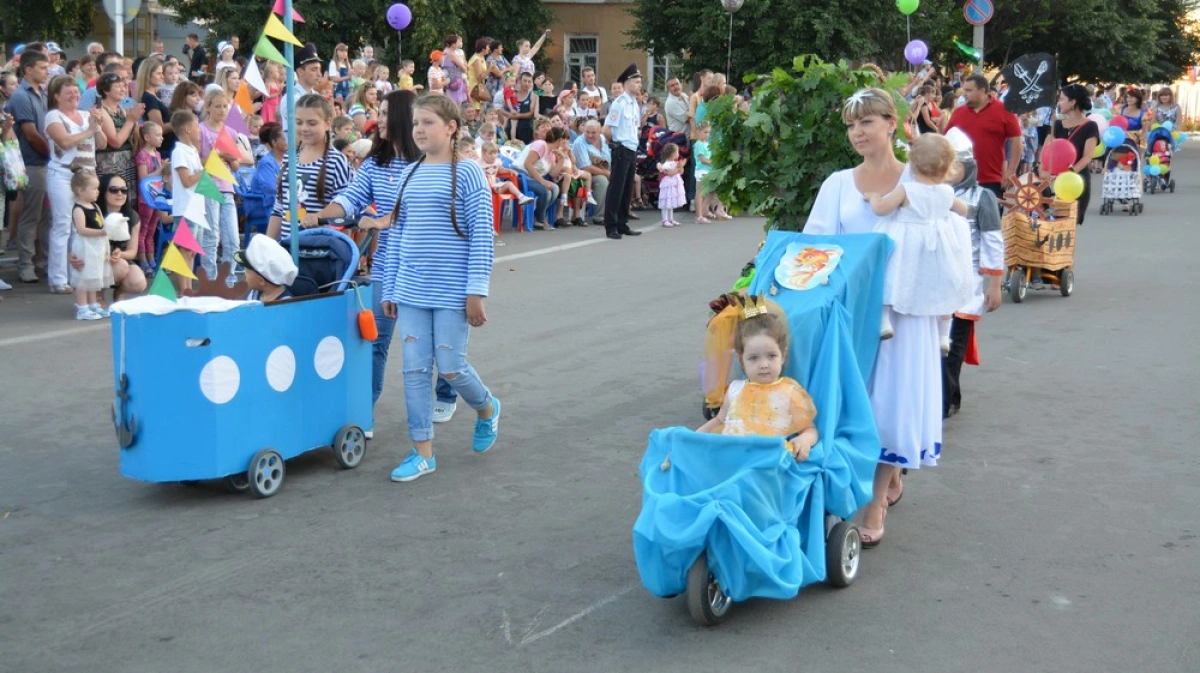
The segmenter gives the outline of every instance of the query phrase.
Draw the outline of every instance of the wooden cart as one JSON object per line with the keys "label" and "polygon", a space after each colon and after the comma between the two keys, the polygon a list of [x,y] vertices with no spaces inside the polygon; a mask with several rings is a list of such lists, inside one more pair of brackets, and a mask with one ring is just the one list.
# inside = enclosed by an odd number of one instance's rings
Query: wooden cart
{"label": "wooden cart", "polygon": [[1073,262],[1077,224],[1077,203],[1055,201],[1046,209],[1051,216],[1046,218],[1031,218],[1019,210],[1009,210],[1002,219],[1008,274],[1007,288],[1013,301],[1019,303],[1023,301],[1032,281],[1040,281],[1058,289],[1065,298],[1073,293]]}

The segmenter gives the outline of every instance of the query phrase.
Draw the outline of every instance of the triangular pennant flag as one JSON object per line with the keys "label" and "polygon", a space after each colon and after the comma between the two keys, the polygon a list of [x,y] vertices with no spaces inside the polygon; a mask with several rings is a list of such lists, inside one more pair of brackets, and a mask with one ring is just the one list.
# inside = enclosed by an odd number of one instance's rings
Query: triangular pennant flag
{"label": "triangular pennant flag", "polygon": [[241,150],[235,140],[230,136],[227,128],[223,128],[213,143],[213,148],[222,153],[236,156],[241,154]]}
{"label": "triangular pennant flag", "polygon": [[[226,126],[232,131],[240,134],[249,137],[250,133],[246,125],[243,115],[236,109],[231,111],[226,120]],[[245,114],[254,114],[252,112]]]}
{"label": "triangular pennant flag", "polygon": [[[285,11],[284,0],[276,0],[274,4],[273,13],[283,17]],[[305,22],[301,15],[293,8],[292,13],[293,21],[301,22]]]}
{"label": "triangular pennant flag", "polygon": [[207,220],[205,204],[204,199],[198,199],[194,198],[189,200],[188,204],[183,215],[187,222],[191,224],[193,229],[208,229],[210,226]]}
{"label": "triangular pennant flag", "polygon": [[254,49],[254,54],[266,59],[280,63],[286,67],[289,64],[280,51],[273,45],[264,33],[260,38]]}
{"label": "triangular pennant flag", "polygon": [[224,162],[218,155],[215,149],[209,155],[205,163],[205,173],[213,177],[221,179],[231,184],[237,180]]}
{"label": "triangular pennant flag", "polygon": [[173,243],[168,245],[167,249],[160,264],[160,268],[193,280],[197,278],[177,247]]}
{"label": "triangular pennant flag", "polygon": [[220,204],[224,204],[224,196],[218,186],[207,171],[201,173],[201,177],[195,186],[195,194],[209,199]]}
{"label": "triangular pennant flag", "polygon": [[153,295],[162,297],[172,302],[178,302],[178,297],[171,281],[166,273],[161,271],[155,274],[154,279],[148,290],[148,295]]}
{"label": "triangular pennant flag", "polygon": [[269,93],[266,85],[263,79],[256,59],[250,58],[248,62],[247,66],[243,75],[243,81],[247,83],[261,93],[265,94]]}
{"label": "triangular pennant flag", "polygon": [[175,233],[171,240],[172,243],[179,248],[185,249],[195,253],[203,255],[202,248],[192,233],[186,222],[182,221],[176,227]]}
{"label": "triangular pennant flag", "polygon": [[275,14],[270,14],[264,29],[265,34],[281,41],[291,43],[297,46],[303,47],[304,46],[284,25]]}
{"label": "triangular pennant flag", "polygon": [[250,89],[249,85],[244,81],[242,81],[234,98],[240,110],[234,110],[230,117],[239,117],[243,114],[253,114],[254,112]]}

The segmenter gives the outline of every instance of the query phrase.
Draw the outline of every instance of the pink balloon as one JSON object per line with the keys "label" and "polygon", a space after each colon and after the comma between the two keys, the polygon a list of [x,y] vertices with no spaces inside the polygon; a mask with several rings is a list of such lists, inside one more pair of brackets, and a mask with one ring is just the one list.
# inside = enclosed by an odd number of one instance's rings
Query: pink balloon
{"label": "pink balloon", "polygon": [[1109,126],[1114,126],[1128,131],[1129,124],[1128,119],[1122,115],[1116,114],[1109,122]]}
{"label": "pink balloon", "polygon": [[1043,167],[1047,168],[1052,175],[1056,175],[1068,171],[1078,158],[1074,145],[1069,140],[1060,138],[1049,142],[1045,145],[1041,158],[1041,163]]}
{"label": "pink balloon", "polygon": [[1101,135],[1108,127],[1108,122],[1104,117],[1104,116],[1098,113],[1093,113],[1087,116],[1087,119],[1095,123]]}

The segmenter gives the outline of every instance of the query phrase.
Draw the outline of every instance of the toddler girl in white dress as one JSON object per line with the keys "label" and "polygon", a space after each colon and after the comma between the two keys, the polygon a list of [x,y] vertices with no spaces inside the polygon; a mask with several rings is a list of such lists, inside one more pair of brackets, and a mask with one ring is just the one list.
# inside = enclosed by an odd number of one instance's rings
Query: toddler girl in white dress
{"label": "toddler girl in white dress", "polygon": [[886,339],[894,335],[890,317],[892,313],[939,317],[939,332],[943,354],[949,349],[950,316],[972,297],[972,255],[967,220],[968,206],[954,196],[953,188],[944,183],[956,159],[954,148],[945,137],[937,134],[923,134],[913,143],[909,158],[912,182],[903,182],[887,195],[864,194],[876,215],[882,216],[875,230],[888,234],[895,244],[888,266],[885,288],[881,338]]}

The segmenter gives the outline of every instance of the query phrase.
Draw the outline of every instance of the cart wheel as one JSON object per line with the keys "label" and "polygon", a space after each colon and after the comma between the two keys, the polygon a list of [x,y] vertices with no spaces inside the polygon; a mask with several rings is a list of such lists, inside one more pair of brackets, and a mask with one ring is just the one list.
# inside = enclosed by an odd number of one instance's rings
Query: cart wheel
{"label": "cart wheel", "polygon": [[717,408],[715,409],[708,406],[706,402],[702,402],[702,412],[703,416],[706,421],[716,417],[720,410]]}
{"label": "cart wheel", "polygon": [[340,467],[344,469],[353,469],[359,465],[365,454],[366,444],[365,434],[358,425],[348,424],[339,430],[333,442],[333,447],[335,458]]}
{"label": "cart wheel", "polygon": [[1149,188],[1149,192],[1152,194],[1156,193],[1157,187],[1157,182],[1155,179],[1154,181],[1150,181]]}
{"label": "cart wheel", "polygon": [[716,579],[709,570],[705,553],[703,552],[688,572],[686,593],[689,612],[698,623],[705,626],[713,626],[723,621],[732,602],[722,591]]}
{"label": "cart wheel", "polygon": [[862,549],[861,538],[858,528],[852,521],[842,521],[835,525],[829,533],[826,544],[827,583],[836,587],[846,587],[853,583],[857,577]]}
{"label": "cart wheel", "polygon": [[1013,268],[1010,272],[1009,285],[1010,296],[1014,303],[1020,303],[1024,301],[1028,287],[1025,276],[1025,271],[1024,267],[1018,266]]}
{"label": "cart wheel", "polygon": [[280,454],[271,449],[263,449],[256,453],[251,462],[248,473],[250,488],[256,497],[261,498],[271,497],[281,489],[285,476],[285,464]]}
{"label": "cart wheel", "polygon": [[221,486],[229,493],[237,494],[246,492],[250,487],[250,481],[246,473],[242,473],[225,476],[221,481]]}
{"label": "cart wheel", "polygon": [[1175,191],[1175,180],[1171,178],[1168,185],[1168,189],[1172,195]]}
{"label": "cart wheel", "polygon": [[1068,297],[1072,295],[1074,281],[1073,270],[1069,267],[1059,271],[1059,286],[1060,292],[1063,297]]}

